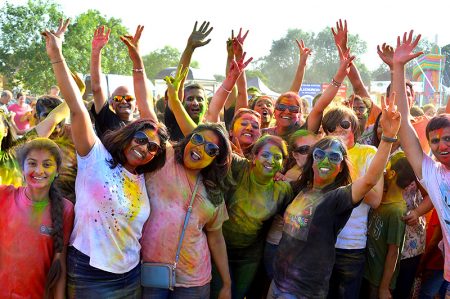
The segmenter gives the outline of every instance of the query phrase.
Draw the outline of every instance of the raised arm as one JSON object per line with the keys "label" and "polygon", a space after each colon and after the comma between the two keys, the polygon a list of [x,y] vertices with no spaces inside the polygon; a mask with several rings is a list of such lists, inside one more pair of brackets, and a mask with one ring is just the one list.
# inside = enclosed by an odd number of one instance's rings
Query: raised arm
{"label": "raised arm", "polygon": [[[336,29],[331,28],[335,43],[338,48],[340,47],[343,53],[347,52],[348,46],[348,34],[347,23],[345,19],[343,24],[341,18],[336,24]],[[349,70],[348,76],[349,80],[352,85],[355,94],[364,97],[370,98],[370,95],[365,87],[359,72],[355,64],[352,64]]]}
{"label": "raised arm", "polygon": [[413,40],[413,31],[411,30],[409,34],[405,32],[401,41],[399,36],[397,39],[397,46],[394,52],[393,59],[393,90],[396,94],[398,98],[398,106],[399,112],[403,115],[399,133],[402,148],[417,177],[422,180],[422,162],[424,154],[418,138],[414,129],[410,121],[410,115],[406,93],[405,76],[405,64],[411,60],[421,55],[423,52],[411,53],[417,45],[420,39],[420,35]]}
{"label": "raised arm", "polygon": [[101,85],[101,54],[102,50],[108,42],[110,33],[110,29],[108,29],[104,26],[100,26],[95,30],[93,39],[92,40],[91,63],[90,67],[91,79],[91,87],[93,94],[94,100],[94,104],[95,112],[99,113],[107,101],[107,97],[104,90]]}
{"label": "raised arm", "polygon": [[64,21],[66,22],[61,22],[57,32],[51,32],[47,30],[41,34],[45,37],[46,45],[46,50],[52,65],[58,85],[65,100],[70,109],[72,120],[72,136],[76,150],[80,156],[84,156],[88,154],[95,142],[96,138],[88,112],[84,104],[79,90],[75,81],[72,77],[69,69],[62,53],[62,40],[61,38],[68,26],[69,20]]}
{"label": "raised arm", "polygon": [[341,84],[347,75],[352,62],[355,58],[355,56],[350,56],[348,48],[346,52],[341,54],[342,59],[339,67],[335,75],[332,79],[331,83],[319,98],[318,100],[312,109],[307,119],[307,127],[309,131],[314,132],[318,131],[322,120],[324,109],[329,105],[336,95],[338,91]]}
{"label": "raised arm", "polygon": [[133,77],[134,91],[136,98],[137,104],[139,108],[141,118],[147,118],[151,119],[156,122],[158,121],[154,108],[153,97],[150,91],[148,84],[147,78],[143,61],[139,51],[139,42],[144,26],[138,25],[134,36],[129,35],[121,36],[120,38],[124,43],[127,46],[130,58],[133,64]]}
{"label": "raised arm", "polygon": [[63,102],[50,112],[46,118],[43,121],[36,125],[35,129],[37,133],[40,137],[49,137],[59,123],[69,116],[70,111],[68,106],[66,102]]}
{"label": "raised arm", "polygon": [[353,183],[352,190],[352,199],[354,203],[359,202],[378,182],[383,174],[392,146],[392,140],[397,138],[397,134],[399,129],[400,123],[402,117],[398,111],[396,111],[395,102],[395,93],[387,108],[384,98],[382,100],[382,115],[380,121],[380,123],[383,129],[383,134],[377,151],[371,163],[367,172]]}
{"label": "raised arm", "polygon": [[213,97],[210,103],[204,119],[210,122],[216,122],[216,123],[220,121],[219,116],[220,112],[223,108],[226,100],[231,91],[231,89],[235,84],[237,79],[241,74],[244,70],[247,65],[251,62],[253,58],[249,58],[248,60],[244,62],[245,58],[245,52],[241,59],[237,62],[233,60],[230,69],[228,76],[225,79],[220,87],[216,92]]}
{"label": "raised arm", "polygon": [[[238,91],[236,104],[235,107],[235,113],[241,108],[247,108],[248,106],[247,82],[245,71],[243,71],[236,81],[237,91]],[[242,28],[240,28],[239,33],[237,37],[233,39],[233,50],[235,57],[236,61],[240,61],[244,56],[243,45],[249,31],[242,35]]]}
{"label": "raised arm", "polygon": [[168,87],[167,92],[168,97],[168,101],[172,108],[172,111],[179,126],[184,136],[186,136],[192,132],[197,126],[197,125],[188,114],[178,96],[178,91],[181,87],[181,83],[188,73],[189,67],[184,68],[181,64],[177,70],[175,78],[170,77],[166,76],[165,80]]}
{"label": "raised arm", "polygon": [[303,80],[305,72],[307,60],[308,58],[311,54],[312,50],[309,48],[305,47],[304,42],[303,40],[298,41],[297,39],[296,42],[298,46],[300,55],[299,62],[295,76],[290,88],[290,91],[294,92],[298,94],[300,90]]}
{"label": "raised arm", "polygon": [[[178,67],[183,66],[189,68],[191,62],[192,56],[196,48],[204,46],[208,44],[212,39],[206,39],[213,29],[213,27],[209,27],[211,23],[204,21],[198,30],[197,29],[198,22],[196,20],[193,30],[188,39],[186,47],[181,56],[180,61]],[[185,77],[180,84],[181,88],[179,89],[178,94],[179,99],[184,100],[184,90],[183,85],[184,87]]]}
{"label": "raised arm", "polygon": [[[232,30],[232,37],[228,39],[226,43],[227,51],[227,56],[226,67],[225,76],[228,76],[229,70],[231,63],[232,60],[235,59],[233,47],[234,33]],[[233,87],[230,94],[227,99],[224,106],[226,110],[232,107],[235,107],[236,103],[237,95],[238,91],[236,86],[233,86]]]}

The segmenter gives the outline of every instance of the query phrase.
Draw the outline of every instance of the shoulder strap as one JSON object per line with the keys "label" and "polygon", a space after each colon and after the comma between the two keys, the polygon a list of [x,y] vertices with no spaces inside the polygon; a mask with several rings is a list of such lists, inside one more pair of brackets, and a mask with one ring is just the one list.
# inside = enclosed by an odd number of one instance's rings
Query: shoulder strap
{"label": "shoulder strap", "polygon": [[174,264],[174,268],[176,268],[178,262],[182,244],[182,242],[184,238],[185,231],[187,227],[192,209],[196,193],[197,193],[198,185],[200,179],[200,175],[198,175],[194,189],[192,195],[187,212],[185,218],[183,227],[177,249],[175,262]]}

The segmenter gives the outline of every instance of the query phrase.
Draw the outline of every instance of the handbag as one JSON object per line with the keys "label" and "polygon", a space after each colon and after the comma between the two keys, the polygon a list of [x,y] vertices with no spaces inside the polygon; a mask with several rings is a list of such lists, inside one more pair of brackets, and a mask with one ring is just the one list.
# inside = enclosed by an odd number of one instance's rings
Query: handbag
{"label": "handbag", "polygon": [[166,289],[173,290],[175,286],[176,282],[176,272],[175,272],[179,258],[180,253],[185,231],[192,211],[193,203],[198,187],[199,178],[198,176],[196,182],[192,196],[186,214],[183,227],[177,249],[175,260],[174,264],[167,263],[163,263],[143,262],[141,265],[141,285],[144,287],[149,287]]}

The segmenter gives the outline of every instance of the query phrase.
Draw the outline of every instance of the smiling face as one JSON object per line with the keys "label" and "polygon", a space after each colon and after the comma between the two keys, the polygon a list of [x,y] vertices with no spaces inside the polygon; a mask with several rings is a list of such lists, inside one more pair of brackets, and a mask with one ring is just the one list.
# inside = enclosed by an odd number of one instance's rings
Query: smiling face
{"label": "smiling face", "polygon": [[[115,113],[119,116],[121,120],[127,121],[131,121],[136,107],[136,101],[133,96],[130,92],[127,87],[123,86],[119,86],[114,92],[113,91],[111,104]],[[119,101],[114,100],[115,95],[116,96],[121,96],[122,99]],[[134,98],[130,101],[126,101],[127,96]]]}
{"label": "smiling face", "polygon": [[203,89],[193,88],[185,91],[183,104],[187,112],[194,122],[198,124],[202,120],[204,115],[206,111],[207,106],[205,94]]}
{"label": "smiling face", "polygon": [[51,155],[50,151],[43,149],[34,149],[29,152],[25,159],[23,167],[23,173],[27,186],[31,188],[38,189],[49,188],[51,184],[54,180],[57,174],[57,163],[55,157]]}
{"label": "smiling face", "polygon": [[368,110],[364,102],[359,99],[354,99],[352,108],[356,115],[359,121],[360,120],[364,120],[368,118]]}
{"label": "smiling face", "polygon": [[242,148],[246,148],[250,146],[255,143],[257,139],[261,136],[260,127],[260,122],[257,116],[253,114],[249,113],[243,113],[239,118],[235,120],[230,136],[233,142],[236,137],[238,140],[239,144]]}
{"label": "smiling face", "polygon": [[339,146],[336,142],[333,142],[329,148],[323,150],[326,154],[323,159],[317,160],[314,158],[313,166],[314,178],[313,187],[322,188],[334,182],[334,181],[338,175],[342,170],[342,165],[343,161],[337,164],[330,161],[329,155],[343,155]]}
{"label": "smiling face", "polygon": [[317,136],[309,135],[307,136],[301,136],[296,139],[294,147],[295,147],[294,151],[292,151],[292,155],[296,161],[296,163],[299,167],[303,167],[307,159],[307,151],[305,154],[303,151],[306,145],[312,147],[318,140]]}
{"label": "smiling face", "polygon": [[[346,146],[349,149],[353,147],[355,143],[355,137],[352,128],[351,121],[349,116],[344,116],[337,126],[333,132],[330,132],[326,135],[330,136],[333,136],[339,138]],[[345,128],[344,124],[347,124],[350,123],[350,126],[347,128]]]}
{"label": "smiling face", "polygon": [[429,133],[429,142],[431,150],[433,154],[437,159],[440,162],[450,170],[450,127],[444,127],[446,128],[441,128],[437,130],[431,131]]}
{"label": "smiling face", "polygon": [[210,130],[206,130],[195,133],[203,137],[204,143],[202,144],[195,144],[191,139],[186,145],[183,154],[183,158],[184,166],[189,169],[194,170],[200,170],[205,168],[211,164],[215,158],[215,156],[211,156],[206,152],[205,147],[209,146],[205,143],[212,143],[211,148],[215,145],[220,148],[220,142],[219,138],[214,131]]}
{"label": "smiling face", "polygon": [[[274,113],[276,121],[276,126],[278,127],[285,128],[293,126],[294,124],[298,122],[299,118],[301,117],[300,106],[299,102],[294,98],[290,97],[281,97],[277,104],[276,104]],[[291,112],[288,108],[283,111],[277,108],[279,104],[288,106],[289,107],[299,107],[299,109],[295,112]]]}
{"label": "smiling face", "polygon": [[255,105],[254,110],[260,114],[261,116],[261,122],[264,124],[269,124],[271,121],[273,117],[274,113],[274,105],[271,99],[267,97],[262,97],[258,99],[257,98]]}
{"label": "smiling face", "polygon": [[[144,165],[150,162],[155,156],[157,152],[149,152],[148,142],[140,142],[133,136],[130,142],[124,149],[124,154],[126,158],[126,162],[124,166],[127,170],[133,173],[135,171],[136,167]],[[150,129],[146,129],[139,132],[144,133],[147,138],[149,142],[153,142],[160,146],[160,140],[156,130]]]}
{"label": "smiling face", "polygon": [[255,175],[264,177],[268,177],[272,178],[276,173],[282,169],[283,159],[283,155],[281,149],[277,146],[271,143],[267,143],[262,147],[256,155],[253,161]]}

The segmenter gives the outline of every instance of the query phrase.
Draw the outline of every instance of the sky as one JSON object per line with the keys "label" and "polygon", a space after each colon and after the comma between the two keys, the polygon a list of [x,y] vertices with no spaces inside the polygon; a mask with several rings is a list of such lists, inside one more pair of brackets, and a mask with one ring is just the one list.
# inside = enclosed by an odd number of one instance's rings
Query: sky
{"label": "sky", "polygon": [[[211,74],[224,74],[226,55],[225,41],[231,34],[231,29],[238,31],[240,27],[250,31],[244,45],[247,56],[256,59],[269,54],[272,41],[284,37],[288,29],[293,28],[317,32],[328,26],[333,26],[339,18],[347,20],[349,33],[358,35],[367,42],[368,49],[367,53],[358,58],[371,70],[376,69],[381,62],[376,52],[376,46],[385,42],[395,45],[397,36],[412,29],[431,41],[435,41],[437,35],[439,47],[450,44],[450,26],[447,20],[450,12],[450,2],[446,0],[425,1],[421,0],[377,0],[373,1],[361,0],[315,0],[311,1],[299,0],[261,0],[257,1],[231,0],[220,1],[214,0],[124,0],[57,0],[66,16],[74,17],[89,9],[96,9],[108,17],[121,18],[124,25],[133,33],[138,23],[145,26],[141,42],[141,55],[168,45],[178,48],[182,52],[195,22],[210,21],[214,28],[210,35],[211,41],[207,46],[197,49],[192,59],[199,62],[201,68]],[[14,0],[10,3],[25,4],[27,0]],[[0,0],[0,6],[6,1]]]}

